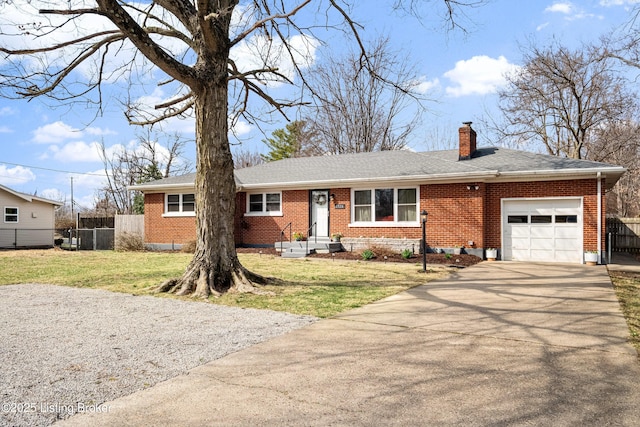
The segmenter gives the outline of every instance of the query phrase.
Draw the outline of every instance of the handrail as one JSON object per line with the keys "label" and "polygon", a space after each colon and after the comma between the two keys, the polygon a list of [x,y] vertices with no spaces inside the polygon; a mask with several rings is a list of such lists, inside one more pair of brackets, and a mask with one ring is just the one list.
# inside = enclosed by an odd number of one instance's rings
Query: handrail
{"label": "handrail", "polygon": [[[308,246],[309,242],[309,233],[312,229],[316,228],[315,232],[316,231],[317,231],[317,222],[314,222],[307,230],[306,235],[307,233],[306,246],[306,254],[309,254]],[[313,233],[314,241],[316,244],[317,242],[317,232],[316,232]]]}
{"label": "handrail", "polygon": [[289,238],[289,242],[291,242],[292,238],[292,222],[289,222],[280,232],[279,241],[280,239],[280,251],[282,254],[283,246],[283,239],[285,232],[286,229],[289,228],[289,234],[290,234]]}

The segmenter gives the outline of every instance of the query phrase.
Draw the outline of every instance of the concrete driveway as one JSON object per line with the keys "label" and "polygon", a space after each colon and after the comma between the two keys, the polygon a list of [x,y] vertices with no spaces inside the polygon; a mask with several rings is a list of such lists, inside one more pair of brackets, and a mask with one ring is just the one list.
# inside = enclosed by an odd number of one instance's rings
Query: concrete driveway
{"label": "concrete driveway", "polygon": [[436,281],[265,342],[210,363],[144,391],[105,404],[109,412],[75,416],[60,425],[351,425],[555,425],[609,425],[636,426],[640,421],[640,365],[635,351],[626,341],[628,331],[604,266],[487,262],[460,271],[445,280]]}

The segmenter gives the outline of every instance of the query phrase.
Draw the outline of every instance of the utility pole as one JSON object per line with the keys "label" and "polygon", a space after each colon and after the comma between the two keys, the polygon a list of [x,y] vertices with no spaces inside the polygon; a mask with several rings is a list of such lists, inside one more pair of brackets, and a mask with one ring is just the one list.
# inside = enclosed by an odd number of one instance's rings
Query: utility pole
{"label": "utility pole", "polygon": [[73,176],[70,177],[71,183],[71,217],[74,218],[74,205],[73,186]]}

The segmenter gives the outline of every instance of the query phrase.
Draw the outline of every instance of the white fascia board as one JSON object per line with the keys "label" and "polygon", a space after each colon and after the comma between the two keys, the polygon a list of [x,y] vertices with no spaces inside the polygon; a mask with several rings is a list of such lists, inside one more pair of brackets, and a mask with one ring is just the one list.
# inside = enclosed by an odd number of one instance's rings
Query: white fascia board
{"label": "white fascia board", "polygon": [[517,171],[502,172],[497,175],[494,181],[499,182],[505,182],[554,180],[587,179],[595,179],[599,172],[602,177],[608,178],[607,183],[609,188],[612,187],[626,170],[625,168],[617,166],[612,167],[592,168],[580,168],[553,170]]}
{"label": "white fascia board", "polygon": [[276,188],[287,189],[339,188],[343,187],[370,186],[379,183],[386,185],[417,183],[452,183],[475,182],[485,182],[495,177],[498,173],[497,171],[485,171],[477,173],[456,173],[448,174],[399,176],[374,178],[362,178],[331,180],[288,182],[251,184],[237,184],[237,191],[255,190]]}
{"label": "white fascia board", "polygon": [[130,186],[126,186],[128,191],[141,191],[147,193],[156,193],[169,191],[188,190],[193,190],[195,187],[195,183],[181,183],[179,184],[156,185],[146,184],[139,184]]}

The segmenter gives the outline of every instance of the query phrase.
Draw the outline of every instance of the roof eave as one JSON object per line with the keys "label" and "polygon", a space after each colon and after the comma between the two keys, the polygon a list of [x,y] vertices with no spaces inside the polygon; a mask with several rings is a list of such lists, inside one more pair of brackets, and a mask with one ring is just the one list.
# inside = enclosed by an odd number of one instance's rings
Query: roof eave
{"label": "roof eave", "polygon": [[500,172],[496,177],[495,181],[511,181],[509,182],[519,181],[559,179],[565,180],[572,179],[594,179],[598,177],[598,174],[605,179],[607,189],[612,188],[622,175],[626,172],[625,168],[617,166],[609,167],[583,168],[578,168],[555,170],[512,171]]}
{"label": "roof eave", "polygon": [[361,178],[307,181],[283,182],[279,182],[248,184],[237,183],[237,191],[241,191],[267,189],[279,188],[280,189],[300,189],[327,188],[346,187],[364,185],[369,185],[373,183],[400,183],[419,182],[439,183],[480,182],[488,180],[497,175],[498,171],[481,171],[483,172],[470,173],[466,172],[442,174],[424,175],[395,176],[372,178]]}

